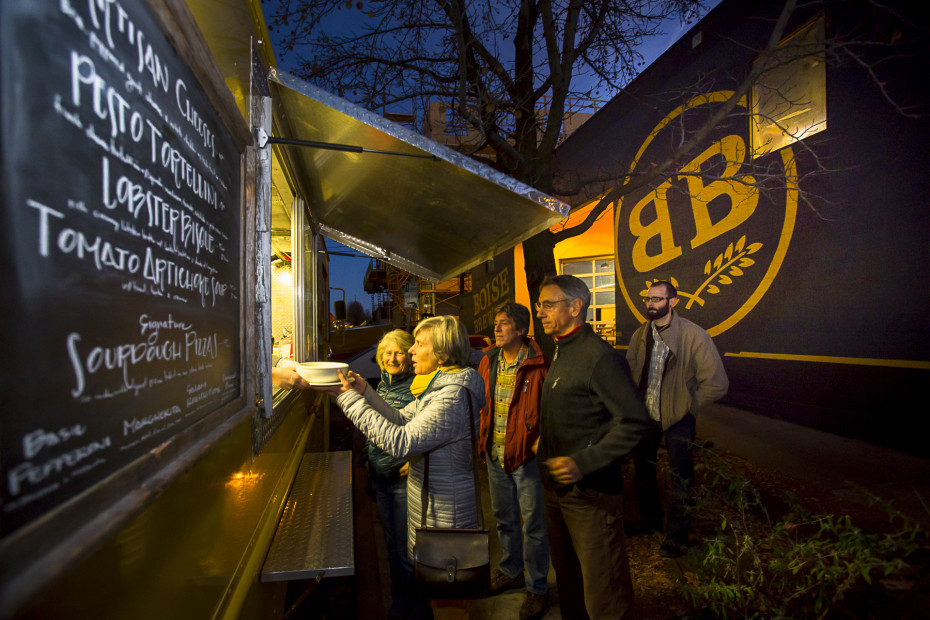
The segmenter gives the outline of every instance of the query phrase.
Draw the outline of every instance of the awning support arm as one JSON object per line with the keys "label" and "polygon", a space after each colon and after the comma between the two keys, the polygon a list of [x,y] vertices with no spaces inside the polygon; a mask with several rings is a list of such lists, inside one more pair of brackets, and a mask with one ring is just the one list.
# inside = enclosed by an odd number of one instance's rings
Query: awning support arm
{"label": "awning support arm", "polygon": [[441,161],[437,156],[430,154],[426,154],[404,153],[400,152],[369,149],[358,146],[324,142],[292,139],[273,137],[267,136],[264,131],[258,131],[259,148],[263,148],[269,144],[277,144],[342,151],[361,153],[368,153],[390,155],[428,159],[436,161]]}

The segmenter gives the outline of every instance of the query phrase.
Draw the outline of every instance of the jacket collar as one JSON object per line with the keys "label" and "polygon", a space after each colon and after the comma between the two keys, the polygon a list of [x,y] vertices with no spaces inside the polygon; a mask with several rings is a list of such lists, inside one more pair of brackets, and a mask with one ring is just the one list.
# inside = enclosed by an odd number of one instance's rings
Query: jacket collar
{"label": "jacket collar", "polygon": [[[525,341],[529,348],[529,351],[523,365],[534,364],[532,365],[544,363],[544,354],[538,343],[533,338],[527,338]],[[486,351],[486,355],[490,358],[488,362],[496,362],[501,354],[501,348],[496,346]]]}
{"label": "jacket collar", "polygon": [[391,375],[384,371],[381,371],[381,381],[392,389],[397,386],[402,386],[411,382],[415,376],[413,372],[396,375],[391,379]]}
{"label": "jacket collar", "polygon": [[593,328],[587,323],[585,323],[566,336],[559,338],[553,338],[554,341],[557,347],[561,347],[569,345],[581,339],[591,332],[593,335]]}
{"label": "jacket collar", "polygon": [[530,351],[523,365],[532,364],[542,364],[545,360],[543,351],[537,342],[533,339],[528,339],[528,344],[530,348]]}

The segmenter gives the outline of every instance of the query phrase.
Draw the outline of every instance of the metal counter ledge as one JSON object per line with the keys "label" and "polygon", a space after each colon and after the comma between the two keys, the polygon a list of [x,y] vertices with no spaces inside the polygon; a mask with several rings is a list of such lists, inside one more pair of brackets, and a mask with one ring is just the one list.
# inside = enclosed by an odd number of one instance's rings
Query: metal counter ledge
{"label": "metal counter ledge", "polygon": [[304,455],[262,570],[260,580],[264,582],[295,580],[354,575],[354,532],[351,471],[351,451],[308,453]]}

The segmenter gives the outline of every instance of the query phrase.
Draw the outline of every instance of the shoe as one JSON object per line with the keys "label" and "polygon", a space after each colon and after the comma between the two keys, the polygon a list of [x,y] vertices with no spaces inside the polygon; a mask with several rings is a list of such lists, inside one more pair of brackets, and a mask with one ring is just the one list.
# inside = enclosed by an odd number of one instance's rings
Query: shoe
{"label": "shoe", "polygon": [[406,604],[398,605],[392,602],[392,604],[388,612],[387,620],[404,620],[409,617]]}
{"label": "shoe", "polygon": [[538,594],[527,592],[521,606],[519,616],[520,620],[537,620],[541,618],[546,609],[548,602],[548,593]]}
{"label": "shoe", "polygon": [[624,531],[627,537],[632,537],[655,533],[661,533],[662,528],[656,526],[645,520],[641,519],[624,525]]}
{"label": "shoe", "polygon": [[506,576],[499,569],[494,571],[491,577],[491,592],[494,593],[500,592],[509,589],[525,587],[525,579],[522,573],[516,577],[511,578]]}
{"label": "shoe", "polygon": [[659,555],[666,558],[676,558],[684,555],[687,550],[687,539],[683,540],[678,537],[672,536],[668,536],[658,550]]}
{"label": "shoe", "polygon": [[420,599],[418,600],[411,600],[411,603],[408,609],[408,615],[405,617],[411,620],[434,620],[435,616],[429,601],[424,599]]}

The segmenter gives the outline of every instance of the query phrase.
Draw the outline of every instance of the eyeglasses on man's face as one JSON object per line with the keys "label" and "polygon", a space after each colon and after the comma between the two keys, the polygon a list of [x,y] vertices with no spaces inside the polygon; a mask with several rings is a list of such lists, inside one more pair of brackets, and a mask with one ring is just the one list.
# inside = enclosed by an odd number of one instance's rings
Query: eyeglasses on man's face
{"label": "eyeglasses on man's face", "polygon": [[642,300],[645,303],[652,303],[657,304],[664,300],[672,299],[669,297],[651,296],[653,297],[643,297]]}
{"label": "eyeglasses on man's face", "polygon": [[547,312],[552,311],[558,303],[564,302],[568,302],[572,301],[566,298],[555,300],[549,300],[535,303],[535,308],[538,312],[541,309]]}

